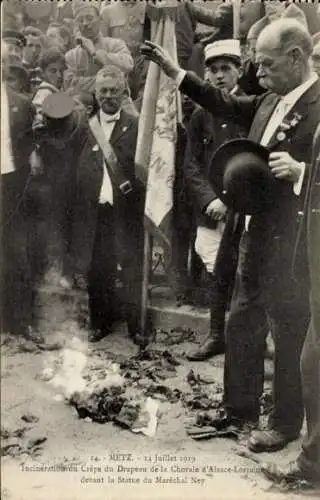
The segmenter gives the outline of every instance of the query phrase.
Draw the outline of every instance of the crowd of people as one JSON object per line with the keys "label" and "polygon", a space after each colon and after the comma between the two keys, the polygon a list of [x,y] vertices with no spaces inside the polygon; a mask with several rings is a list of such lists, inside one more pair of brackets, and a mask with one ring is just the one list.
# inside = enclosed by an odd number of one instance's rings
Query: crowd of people
{"label": "crowd of people", "polygon": [[[176,20],[177,64],[160,47],[150,42],[152,30],[147,3],[133,0],[113,2],[73,0],[61,3],[46,3],[45,10],[36,11],[26,2],[9,9],[9,2],[3,6],[2,152],[1,171],[2,330],[32,338],[37,336],[33,304],[38,284],[49,281],[65,290],[80,289],[89,292],[90,341],[98,341],[111,331],[119,310],[116,284],[120,268],[123,287],[124,316],[130,337],[135,340],[140,332],[143,256],[143,226],[145,187],[135,175],[135,155],[144,85],[150,60],[159,65],[168,76],[175,80],[182,97],[183,123],[179,126],[177,142],[172,276],[178,301],[188,301],[200,273],[205,276],[211,320],[207,339],[187,357],[198,362],[225,351],[224,410],[217,426],[233,425],[252,428],[248,446],[253,452],[278,450],[299,436],[306,408],[308,432],[300,457],[289,474],[313,480],[320,475],[319,352],[319,164],[320,68],[320,15],[315,4],[298,6],[289,2],[279,3],[282,11],[269,12],[265,3],[242,4],[239,39],[233,39],[233,4],[221,3],[214,11],[195,1],[178,2]],[[259,399],[263,391],[266,337],[270,331],[275,345],[273,407],[267,430],[256,430],[260,409]],[[249,190],[250,164],[269,165],[255,189]],[[219,188],[215,176],[224,167],[229,187]],[[196,26],[209,26],[205,32]],[[249,176],[244,183],[240,175]]]}

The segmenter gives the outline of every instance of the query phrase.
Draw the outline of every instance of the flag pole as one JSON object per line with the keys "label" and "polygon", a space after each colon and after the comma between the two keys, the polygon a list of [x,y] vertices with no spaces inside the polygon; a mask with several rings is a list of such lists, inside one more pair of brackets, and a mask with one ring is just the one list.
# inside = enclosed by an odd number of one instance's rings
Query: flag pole
{"label": "flag pole", "polygon": [[141,330],[140,334],[136,338],[136,342],[141,348],[145,348],[148,344],[148,337],[149,339],[148,330],[148,313],[149,291],[149,278],[151,274],[152,264],[152,259],[153,239],[149,231],[145,227],[144,232],[144,239],[143,262],[142,287],[141,294],[141,315],[140,324]]}
{"label": "flag pole", "polygon": [[[141,299],[140,333],[136,338],[136,342],[141,348],[145,348],[148,344],[149,340],[149,333],[150,327],[148,315],[149,289],[149,279],[151,275],[152,267],[153,237],[153,232],[149,229],[148,225],[145,225],[144,232],[144,248],[143,259]],[[160,5],[152,4],[147,5],[147,10],[151,24],[151,40],[156,41],[163,34],[164,26],[159,30],[160,22],[165,20],[165,15],[174,20],[176,10],[178,5],[177,0],[164,0]],[[139,166],[138,158],[141,158],[144,154],[146,159],[148,148],[142,148],[140,143],[138,154],[136,151],[136,166]],[[145,134],[141,136],[142,143],[145,138],[149,136],[150,130],[147,125],[148,121],[144,116],[145,121],[141,130],[145,130]],[[155,109],[150,112],[149,119],[156,111],[155,101],[150,107]],[[150,169],[150,155],[147,161],[147,169]],[[144,108],[145,101],[143,99],[142,111]],[[149,126],[152,126],[152,119],[150,119]],[[144,182],[149,178],[148,173]],[[145,98],[147,85],[144,91]],[[140,126],[141,124],[141,114],[140,116]]]}
{"label": "flag pole", "polygon": [[233,38],[239,40],[240,38],[240,16],[241,0],[233,0]]}

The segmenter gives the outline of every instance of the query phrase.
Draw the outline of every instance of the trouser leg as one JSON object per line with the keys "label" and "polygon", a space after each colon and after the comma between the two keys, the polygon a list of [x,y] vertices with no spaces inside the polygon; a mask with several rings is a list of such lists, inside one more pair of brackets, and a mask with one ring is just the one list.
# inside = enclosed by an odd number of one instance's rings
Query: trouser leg
{"label": "trouser leg", "polygon": [[273,274],[272,285],[269,289],[269,293],[270,315],[273,321],[273,331],[275,347],[273,387],[273,410],[270,415],[269,426],[280,431],[285,435],[294,436],[299,433],[303,420],[303,407],[300,365],[300,358],[310,319],[310,313],[308,299],[308,281],[302,274],[297,281],[291,278],[290,268],[282,258],[283,266],[282,273],[279,266],[278,275]]}
{"label": "trouser leg", "polygon": [[88,283],[89,303],[91,326],[94,330],[111,328],[113,322],[114,312],[114,293],[116,273],[116,262],[114,244],[115,239],[114,216],[112,207],[100,207],[98,217],[93,253],[91,268],[89,272]]}
{"label": "trouser leg", "polygon": [[140,332],[141,328],[140,322],[141,318],[141,305],[142,281],[144,234],[141,213],[132,218],[131,224],[125,224],[121,219],[117,225],[117,257],[122,269],[124,293],[123,299],[124,301],[124,311],[129,333],[134,336]]}
{"label": "trouser leg", "polygon": [[303,317],[290,314],[280,322],[275,319],[274,326],[275,349],[274,362],[273,393],[273,401],[274,407],[269,420],[269,426],[280,431],[284,434],[289,436],[298,434],[301,428],[303,420],[303,406],[301,382],[300,369],[300,358],[306,330],[307,330],[309,320],[308,316]]}
{"label": "trouser leg", "polygon": [[268,324],[264,301],[260,289],[258,274],[259,262],[256,261],[256,254],[248,249],[247,235],[245,234],[241,242],[243,249],[238,269],[237,286],[231,302],[230,315],[226,331],[226,346],[224,380],[224,403],[228,412],[238,418],[248,420],[258,420],[260,410],[259,399],[263,392],[264,372],[264,360],[265,340],[268,330]]}
{"label": "trouser leg", "polygon": [[320,478],[320,385],[320,352],[314,340],[315,338],[314,332],[315,324],[311,322],[309,328],[304,344],[301,359],[301,369],[303,397],[305,409],[307,425],[307,433],[304,439],[301,452],[298,458],[298,462],[302,470],[306,470],[316,477]]}

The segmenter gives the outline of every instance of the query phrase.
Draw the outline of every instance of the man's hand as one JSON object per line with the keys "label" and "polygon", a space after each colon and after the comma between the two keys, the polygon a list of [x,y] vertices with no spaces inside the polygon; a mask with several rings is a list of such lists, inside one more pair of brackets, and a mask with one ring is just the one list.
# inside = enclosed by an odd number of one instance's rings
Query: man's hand
{"label": "man's hand", "polygon": [[149,41],[145,41],[141,47],[140,51],[142,55],[143,55],[149,60],[157,64],[170,78],[175,79],[179,73],[181,69],[180,67],[161,46]]}
{"label": "man's hand", "polygon": [[227,209],[227,208],[224,204],[220,199],[215,199],[207,205],[205,212],[205,214],[212,218],[214,220],[219,221],[223,219],[226,213]]}
{"label": "man's hand", "polygon": [[43,174],[44,169],[43,167],[42,160],[37,150],[33,150],[29,158],[30,171],[30,175],[35,176]]}
{"label": "man's hand", "polygon": [[298,182],[303,169],[302,165],[291,157],[287,152],[272,152],[269,157],[269,166],[274,177],[278,179],[288,180],[294,183]]}
{"label": "man's hand", "polygon": [[83,49],[87,51],[87,52],[90,56],[94,56],[96,52],[96,51],[95,47],[93,43],[90,39],[80,36],[79,35],[76,39],[77,44],[80,45]]}

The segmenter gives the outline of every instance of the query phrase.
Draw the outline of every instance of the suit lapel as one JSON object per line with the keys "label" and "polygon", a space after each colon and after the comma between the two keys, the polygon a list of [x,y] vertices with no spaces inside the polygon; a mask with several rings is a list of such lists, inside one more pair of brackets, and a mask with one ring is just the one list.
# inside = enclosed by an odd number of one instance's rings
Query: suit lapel
{"label": "suit lapel", "polygon": [[267,125],[268,124],[274,110],[280,99],[276,94],[268,94],[264,99],[261,104],[255,116],[249,132],[249,139],[254,141],[260,143],[262,137]]}
{"label": "suit lapel", "polygon": [[[318,79],[307,91],[305,94],[303,94],[290,111],[287,113],[282,121],[286,123],[291,124],[290,128],[286,131],[284,131],[284,135],[283,139],[278,139],[278,134],[280,130],[280,124],[276,129],[267,146],[269,150],[272,149],[293,133],[295,132],[297,127],[306,119],[310,111],[310,107],[312,103],[316,101],[319,96],[320,92],[320,84]],[[299,117],[297,121],[295,121],[295,117]]]}
{"label": "suit lapel", "polygon": [[131,125],[132,123],[128,114],[123,111],[121,111],[120,117],[118,121],[116,123],[113,130],[110,138],[110,142],[113,146],[119,141],[123,134],[125,134]]}

